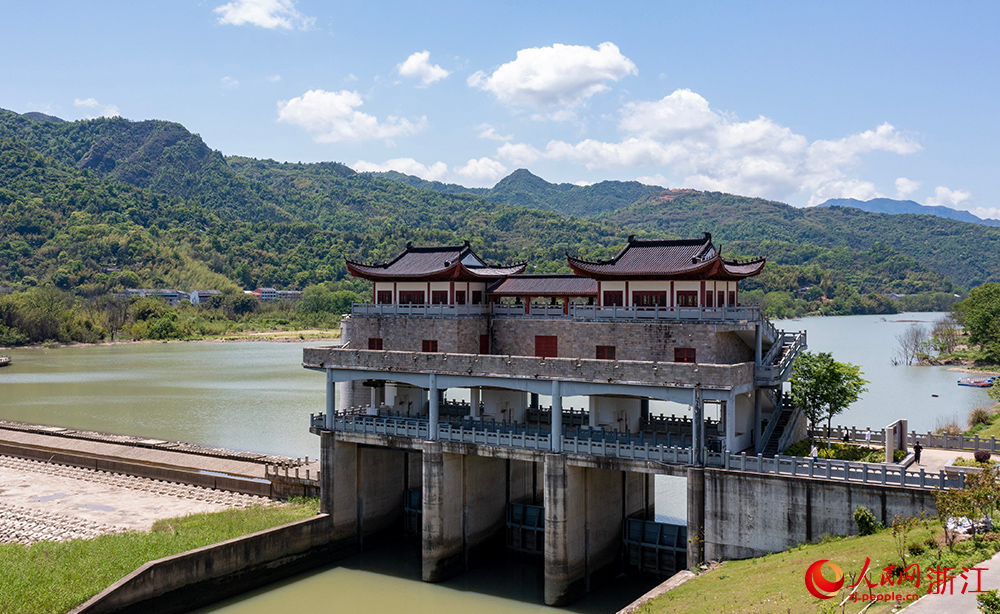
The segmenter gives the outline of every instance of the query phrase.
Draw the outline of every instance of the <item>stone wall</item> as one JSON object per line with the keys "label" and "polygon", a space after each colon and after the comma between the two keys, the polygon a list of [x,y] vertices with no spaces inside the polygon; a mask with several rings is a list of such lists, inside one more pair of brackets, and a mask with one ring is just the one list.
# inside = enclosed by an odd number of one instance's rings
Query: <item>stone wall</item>
{"label": "stone wall", "polygon": [[423,349],[422,340],[438,340],[438,352],[477,354],[480,349],[480,336],[488,333],[490,340],[490,353],[496,355],[535,356],[535,336],[552,334],[558,338],[558,357],[596,358],[596,345],[615,346],[617,360],[674,361],[674,348],[695,348],[697,362],[707,364],[734,364],[753,360],[753,347],[744,342],[735,332],[747,326],[727,323],[667,322],[592,322],[539,318],[440,318],[352,317],[351,322],[351,349],[368,349],[368,338],[382,338],[384,350],[419,352]]}
{"label": "stone wall", "polygon": [[352,317],[350,321],[351,337],[351,347],[355,349],[369,349],[368,338],[380,338],[383,342],[382,350],[422,352],[424,340],[437,340],[438,352],[477,354],[480,348],[480,336],[488,333],[488,318],[424,318],[416,317],[408,318],[386,317]]}
{"label": "stone wall", "polygon": [[[857,528],[853,518],[854,509],[860,505],[867,507],[887,526],[895,515],[914,516],[936,514],[934,491],[869,484],[814,480],[798,477],[768,475],[704,469],[704,556],[706,560],[751,558],[785,550],[798,544],[818,541],[824,535],[856,535]],[[689,535],[696,535],[697,527],[688,526]]]}

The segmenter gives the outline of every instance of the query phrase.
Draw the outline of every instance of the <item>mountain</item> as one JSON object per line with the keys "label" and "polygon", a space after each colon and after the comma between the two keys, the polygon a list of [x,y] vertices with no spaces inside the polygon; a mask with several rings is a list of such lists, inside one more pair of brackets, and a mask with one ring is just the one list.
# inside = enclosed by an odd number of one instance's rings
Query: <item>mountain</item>
{"label": "mountain", "polygon": [[818,205],[820,207],[850,207],[873,213],[931,215],[965,222],[981,224],[991,226],[1000,226],[1000,220],[980,218],[966,211],[957,210],[942,206],[931,206],[921,205],[911,200],[899,200],[880,198],[865,201],[849,198],[830,199]]}
{"label": "mountain", "polygon": [[662,187],[645,185],[638,182],[606,181],[584,186],[566,183],[556,184],[548,182],[525,169],[518,169],[498,182],[493,188],[468,188],[459,185],[428,181],[393,171],[378,174],[384,178],[404,183],[409,186],[450,194],[473,194],[494,202],[505,203],[538,209],[545,209],[568,215],[588,217],[629,205],[643,197],[662,191]]}
{"label": "mountain", "polygon": [[40,114],[20,115],[0,108],[0,138],[16,139],[63,164],[94,172],[98,176],[182,198],[199,200],[223,219],[266,220],[289,220],[289,215],[274,204],[275,198],[262,186],[253,184],[230,169],[221,153],[210,149],[200,137],[176,123],[156,120],[134,122],[118,117],[69,122],[40,118]]}
{"label": "mountain", "polygon": [[716,240],[761,246],[762,242],[773,241],[830,248],[846,247],[858,251],[868,250],[878,244],[884,244],[964,286],[974,286],[989,281],[1000,281],[1000,229],[933,216],[892,215],[867,212],[847,207],[820,207],[798,208],[779,202],[714,192],[670,191],[647,197],[630,206],[607,213],[598,218],[629,228],[690,237],[708,227]]}
{"label": "mountain", "polygon": [[[603,182],[589,187],[549,183],[526,171],[517,171],[491,189],[442,191],[441,184],[399,181],[400,177],[356,172],[339,162],[300,164],[222,155],[177,123],[159,121],[133,122],[119,118],[56,123],[0,110],[0,283],[18,289],[51,284],[84,297],[100,296],[121,286],[222,288],[268,286],[293,289],[328,282],[363,293],[370,291],[366,283],[349,277],[343,260],[376,261],[392,258],[408,242],[446,244],[470,240],[480,256],[498,263],[529,261],[532,272],[567,272],[566,253],[592,260],[613,257],[630,234],[661,237],[696,236],[710,230],[729,256],[772,256],[766,274],[747,283],[744,297],[762,301],[773,314],[891,312],[900,306],[881,295],[890,292],[924,297],[908,308],[940,308],[956,288],[940,271],[951,268],[966,279],[988,278],[1000,257],[995,229],[925,216],[886,216],[845,208],[799,210],[778,203],[722,194],[656,188],[632,182]],[[935,251],[916,256],[912,238],[936,234]],[[956,224],[984,232],[974,243],[955,241]],[[566,216],[555,208],[594,212],[592,217]]]}

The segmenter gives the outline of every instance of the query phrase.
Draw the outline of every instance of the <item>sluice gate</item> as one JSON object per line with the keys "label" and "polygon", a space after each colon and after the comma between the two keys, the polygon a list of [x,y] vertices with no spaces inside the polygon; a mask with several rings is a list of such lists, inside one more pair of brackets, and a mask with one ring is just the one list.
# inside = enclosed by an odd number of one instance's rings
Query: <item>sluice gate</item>
{"label": "sluice gate", "polygon": [[540,556],[544,554],[544,507],[535,505],[508,503],[506,520],[507,534],[506,543],[508,550],[525,554]]}
{"label": "sluice gate", "polygon": [[663,576],[668,576],[687,568],[687,527],[683,526],[644,520],[637,518],[626,518],[623,523],[623,541],[625,564],[642,572]]}

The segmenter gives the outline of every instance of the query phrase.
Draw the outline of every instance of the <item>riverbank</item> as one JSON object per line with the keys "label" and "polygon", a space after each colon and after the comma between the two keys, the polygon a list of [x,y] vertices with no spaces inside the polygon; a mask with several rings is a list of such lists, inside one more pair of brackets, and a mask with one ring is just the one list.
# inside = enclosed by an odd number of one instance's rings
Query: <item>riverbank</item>
{"label": "riverbank", "polygon": [[161,340],[145,339],[137,340],[129,339],[103,340],[92,343],[76,342],[68,342],[64,343],[48,341],[39,343],[16,346],[0,346],[0,350],[47,349],[74,347],[116,346],[127,345],[150,344],[205,343],[218,343],[255,341],[289,343],[316,341],[335,341],[340,339],[340,330],[303,329],[295,331],[265,331],[245,332],[185,339],[175,339]]}

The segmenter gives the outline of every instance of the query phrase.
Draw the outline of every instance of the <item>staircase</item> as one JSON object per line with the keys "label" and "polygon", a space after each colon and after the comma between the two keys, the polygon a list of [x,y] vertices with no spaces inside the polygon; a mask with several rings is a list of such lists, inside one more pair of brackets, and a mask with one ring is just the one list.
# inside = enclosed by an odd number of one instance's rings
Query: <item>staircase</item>
{"label": "staircase", "polygon": [[779,453],[779,444],[793,414],[793,407],[782,405],[776,419],[777,422],[773,430],[762,451],[763,457],[772,457]]}

